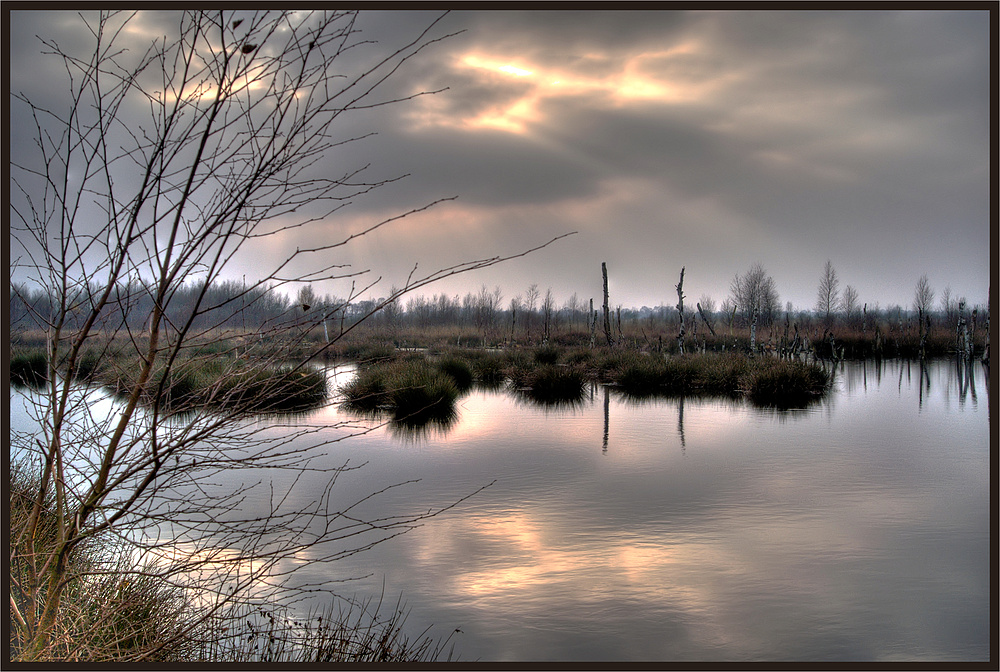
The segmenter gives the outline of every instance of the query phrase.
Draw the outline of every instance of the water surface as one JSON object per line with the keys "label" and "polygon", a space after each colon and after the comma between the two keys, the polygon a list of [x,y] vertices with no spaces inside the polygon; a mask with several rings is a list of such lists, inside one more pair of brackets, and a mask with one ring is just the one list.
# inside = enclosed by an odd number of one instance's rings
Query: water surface
{"label": "water surface", "polygon": [[[967,371],[948,361],[920,364],[895,362],[841,364],[831,396],[805,410],[775,411],[728,400],[685,398],[633,402],[595,385],[579,405],[557,408],[540,408],[504,392],[474,391],[460,399],[458,419],[448,430],[430,429],[419,435],[384,427],[327,447],[321,461],[366,465],[341,477],[334,496],[345,503],[386,485],[420,479],[366,503],[361,512],[372,517],[435,509],[492,485],[417,529],[357,555],[329,564],[298,558],[304,578],[357,578],[338,588],[346,596],[403,596],[414,635],[433,623],[432,635],[449,635],[463,660],[773,661],[987,660],[989,655],[990,454],[987,380],[978,364]],[[332,405],[284,424],[332,425],[350,416]],[[307,477],[292,490],[299,503],[316,496]],[[330,373],[341,383],[352,372],[342,367]]]}

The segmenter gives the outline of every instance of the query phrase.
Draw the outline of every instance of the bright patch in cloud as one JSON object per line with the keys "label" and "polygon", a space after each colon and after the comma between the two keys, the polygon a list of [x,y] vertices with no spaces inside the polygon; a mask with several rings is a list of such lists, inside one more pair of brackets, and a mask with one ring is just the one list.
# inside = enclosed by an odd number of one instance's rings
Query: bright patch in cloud
{"label": "bright patch in cloud", "polygon": [[529,124],[544,120],[540,109],[545,100],[568,96],[591,95],[594,105],[622,106],[639,101],[657,101],[665,103],[679,103],[697,100],[720,80],[699,80],[667,73],[679,69],[672,66],[676,60],[696,56],[700,49],[694,43],[685,43],[672,49],[634,54],[623,58],[617,71],[605,76],[596,76],[585,64],[595,60],[608,61],[610,56],[590,54],[581,65],[574,68],[558,68],[527,64],[521,59],[513,64],[510,59],[476,53],[459,58],[460,67],[482,72],[483,77],[500,74],[514,77],[525,82],[529,88],[515,102],[492,107],[476,116],[455,120],[439,119],[439,123],[467,128],[492,128],[520,134],[528,132]]}
{"label": "bright patch in cloud", "polygon": [[506,65],[499,68],[500,71],[520,77],[528,76],[533,74],[533,72],[528,70],[523,69],[510,65]]}

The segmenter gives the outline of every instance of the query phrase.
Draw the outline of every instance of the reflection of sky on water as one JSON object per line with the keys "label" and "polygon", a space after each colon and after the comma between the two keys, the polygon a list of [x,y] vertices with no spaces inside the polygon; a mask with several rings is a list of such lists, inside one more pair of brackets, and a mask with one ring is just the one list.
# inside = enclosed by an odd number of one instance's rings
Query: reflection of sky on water
{"label": "reflection of sky on water", "polygon": [[[334,491],[335,504],[351,503],[385,485],[419,479],[363,504],[357,512],[371,517],[433,509],[455,501],[496,480],[484,491],[403,536],[329,565],[298,556],[303,580],[358,577],[337,587],[342,595],[402,595],[412,610],[408,623],[417,633],[431,623],[442,637],[461,627],[454,640],[463,659],[506,660],[982,660],[989,654],[989,454],[986,383],[980,366],[970,384],[952,363],[933,363],[922,377],[917,363],[886,362],[882,367],[850,363],[839,368],[833,396],[802,412],[767,411],[724,399],[658,399],[637,405],[595,389],[578,407],[535,409],[507,394],[473,390],[458,402],[458,421],[449,429],[402,437],[371,421],[356,420],[353,427],[323,428],[351,417],[332,406],[283,423],[317,426],[317,439],[371,429],[362,435],[325,446],[313,466],[365,465],[342,475]],[[301,503],[316,497],[323,474],[309,475],[292,485],[290,473],[273,479]]]}
{"label": "reflection of sky on water", "polygon": [[[421,482],[392,493],[379,504],[388,510],[417,509],[457,498],[495,479],[487,490],[417,530],[340,564],[335,571],[372,577],[343,589],[400,591],[413,610],[410,622],[462,629],[457,648],[465,659],[802,660],[983,659],[988,651],[989,460],[986,409],[962,393],[948,364],[929,366],[930,391],[917,392],[918,365],[888,361],[879,374],[854,363],[841,367],[833,398],[805,411],[790,413],[762,410],[724,400],[684,399],[681,429],[679,399],[656,399],[641,405],[609,397],[607,452],[603,451],[604,397],[600,389],[581,406],[565,409],[532,409],[506,395],[473,391],[459,402],[459,422],[445,434],[405,443],[377,432],[343,445],[346,455],[370,462],[357,476],[365,483],[421,478]],[[985,404],[985,383],[978,369],[975,388]]]}

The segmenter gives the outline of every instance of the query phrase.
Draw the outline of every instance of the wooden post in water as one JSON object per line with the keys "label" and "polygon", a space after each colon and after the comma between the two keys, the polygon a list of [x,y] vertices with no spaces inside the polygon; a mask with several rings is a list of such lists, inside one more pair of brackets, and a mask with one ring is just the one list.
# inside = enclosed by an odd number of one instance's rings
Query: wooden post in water
{"label": "wooden post in water", "polygon": [[684,319],[683,292],[682,288],[685,270],[685,266],[681,269],[679,282],[676,286],[678,301],[677,307],[679,315],[679,329],[677,338],[679,353],[684,355],[684,340],[685,332]]}
{"label": "wooden post in water", "polygon": [[592,350],[595,346],[595,344],[597,313],[594,309],[593,304],[593,300],[591,297],[589,302],[590,306],[590,310],[588,314],[588,320],[590,328],[590,347]]}
{"label": "wooden post in water", "polygon": [[602,262],[603,290],[603,295],[604,299],[603,306],[604,330],[608,347],[613,346],[613,339],[611,331],[609,304],[608,278],[606,262]]}
{"label": "wooden post in water", "polygon": [[609,436],[609,404],[610,400],[609,393],[609,389],[606,384],[604,387],[604,401],[603,405],[604,415],[604,427],[602,447],[602,453],[607,453]]}
{"label": "wooden post in water", "polygon": [[973,308],[971,315],[971,331],[969,337],[969,349],[967,355],[969,361],[971,362],[975,352],[975,335],[977,324],[978,308]]}
{"label": "wooden post in water", "polygon": [[[984,350],[981,360],[985,366],[989,367],[990,359],[990,343],[991,339],[990,324],[990,298],[991,288],[988,288],[988,297],[986,307],[986,326],[985,324],[986,336]],[[987,391],[989,391],[989,387],[987,385]]]}
{"label": "wooden post in water", "polygon": [[710,320],[700,304],[699,301],[696,305],[698,311],[713,337],[717,336]]}
{"label": "wooden post in water", "polygon": [[959,301],[958,313],[957,336],[957,347],[960,359],[968,359],[968,331],[964,313],[965,307],[965,299]]}
{"label": "wooden post in water", "polygon": [[923,330],[923,312],[922,307],[918,306],[918,321],[917,321],[919,345],[918,344],[919,352],[919,359],[922,361],[925,357],[925,346],[926,336]]}

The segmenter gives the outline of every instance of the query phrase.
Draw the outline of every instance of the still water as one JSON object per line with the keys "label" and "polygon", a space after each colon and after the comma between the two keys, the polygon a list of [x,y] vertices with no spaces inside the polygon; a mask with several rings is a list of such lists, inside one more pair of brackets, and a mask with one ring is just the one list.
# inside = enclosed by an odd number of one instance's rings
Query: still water
{"label": "still water", "polygon": [[[385,426],[324,448],[330,466],[365,463],[364,468],[344,474],[335,489],[345,503],[387,485],[418,479],[366,503],[360,513],[373,517],[425,511],[452,503],[486,485],[490,486],[412,531],[330,565],[300,559],[304,579],[354,578],[337,589],[342,596],[402,598],[409,608],[408,629],[451,639],[462,661],[846,661],[987,660],[990,634],[990,456],[988,382],[981,364],[965,369],[950,361],[932,362],[923,371],[917,362],[842,363],[829,397],[808,409],[782,412],[719,399],[661,399],[637,403],[596,385],[579,405],[541,408],[503,391],[472,391],[461,399],[454,425],[416,435]],[[332,405],[284,424],[332,425],[352,416]],[[335,385],[346,382],[353,370],[342,367],[329,371]],[[303,480],[292,494],[304,502],[314,495]]]}

